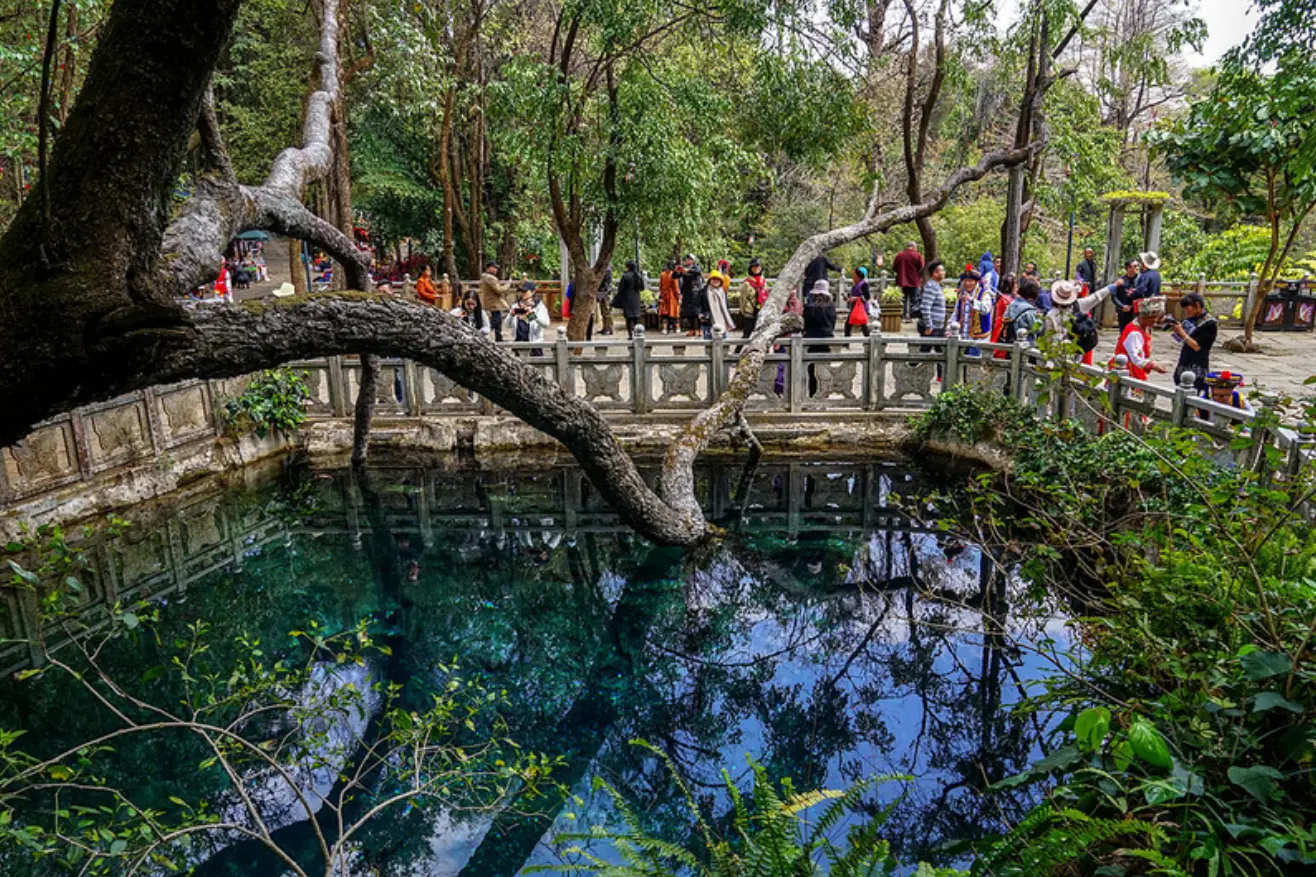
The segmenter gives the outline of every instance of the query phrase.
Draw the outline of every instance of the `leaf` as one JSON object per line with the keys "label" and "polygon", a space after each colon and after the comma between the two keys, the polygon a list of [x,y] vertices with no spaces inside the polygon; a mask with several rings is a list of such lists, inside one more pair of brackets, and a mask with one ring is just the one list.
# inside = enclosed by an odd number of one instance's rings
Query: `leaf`
{"label": "leaf", "polygon": [[1228,768],[1227,775],[1231,782],[1243,788],[1261,803],[1267,803],[1277,787],[1277,781],[1284,779],[1284,774],[1272,767],[1265,765],[1258,765],[1250,768],[1242,768],[1235,766]]}
{"label": "leaf", "polygon": [[1129,730],[1129,742],[1135,755],[1150,765],[1167,770],[1172,769],[1173,761],[1168,746],[1160,732],[1150,723],[1141,718],[1134,718]]}
{"label": "leaf", "polygon": [[115,856],[120,855],[126,851],[128,845],[126,840],[119,839],[110,844],[109,850],[110,854]]}
{"label": "leaf", "polygon": [[1074,729],[1080,747],[1088,751],[1094,751],[1100,748],[1109,731],[1111,716],[1110,711],[1104,707],[1096,707],[1083,710],[1076,719]]}
{"label": "leaf", "polygon": [[65,585],[71,593],[78,594],[82,593],[82,583],[75,577],[69,576],[65,578]]}
{"label": "leaf", "polygon": [[177,797],[173,796],[169,796],[169,800],[173,803],[181,807],[186,807],[187,805],[185,801]]}
{"label": "leaf", "polygon": [[135,629],[139,626],[140,621],[137,615],[132,612],[124,612],[122,615],[122,620],[125,626],[130,630]]}
{"label": "leaf", "polygon": [[1301,714],[1305,711],[1302,705],[1287,699],[1277,692],[1270,691],[1257,695],[1254,701],[1252,712],[1256,713],[1263,712],[1278,708],[1287,710],[1296,714]]}
{"label": "leaf", "polygon": [[1250,680],[1254,681],[1278,675],[1287,674],[1291,668],[1291,662],[1287,654],[1261,651],[1257,650],[1243,655],[1240,660],[1245,676]]}

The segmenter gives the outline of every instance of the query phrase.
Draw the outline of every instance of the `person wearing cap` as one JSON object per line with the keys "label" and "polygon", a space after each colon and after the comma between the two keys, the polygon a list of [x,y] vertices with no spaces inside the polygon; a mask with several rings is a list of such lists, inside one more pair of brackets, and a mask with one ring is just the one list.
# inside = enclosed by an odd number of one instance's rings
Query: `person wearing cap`
{"label": "person wearing cap", "polygon": [[728,304],[726,293],[728,278],[719,271],[709,272],[705,296],[707,316],[703,331],[705,339],[712,338],[714,329],[720,329],[723,338],[733,329],[733,319]]}
{"label": "person wearing cap", "polygon": [[1181,375],[1186,371],[1192,371],[1195,376],[1195,388],[1200,391],[1206,387],[1205,377],[1210,371],[1210,355],[1218,335],[1218,324],[1214,317],[1207,311],[1205,298],[1199,292],[1191,292],[1181,297],[1180,306],[1184,314],[1184,320],[1171,322],[1171,330],[1175,340],[1182,345],[1174,374],[1175,385],[1179,385]]}
{"label": "person wearing cap", "polygon": [[759,312],[768,295],[766,281],[763,276],[761,262],[757,257],[750,261],[747,275],[741,286],[739,308],[744,338],[750,337],[756,325]]}
{"label": "person wearing cap", "polygon": [[[824,278],[813,283],[803,310],[804,330],[802,335],[806,338],[833,338],[835,334],[836,314],[835,301],[830,289],[829,282]],[[818,387],[814,362],[808,365],[809,389],[810,398],[816,394]],[[827,345],[810,345],[805,349],[810,353],[828,353],[831,348]]]}
{"label": "person wearing cap", "polygon": [[918,316],[921,304],[919,297],[922,284],[922,273],[924,266],[924,259],[914,241],[909,241],[904,250],[897,254],[893,261],[893,267],[896,277],[896,284],[902,289],[903,299],[903,319],[910,319]]}
{"label": "person wearing cap", "polygon": [[[1199,393],[1199,398],[1231,407],[1250,414],[1256,411],[1239,388],[1244,380],[1243,375],[1227,371],[1207,372],[1202,380],[1203,387]],[[1198,409],[1197,418],[1210,422],[1211,416],[1209,412]]]}
{"label": "person wearing cap", "polygon": [[510,291],[508,285],[501,283],[498,276],[499,266],[496,261],[489,261],[479,281],[479,293],[480,303],[488,321],[494,340],[498,342],[503,341],[502,330],[504,317],[507,309],[505,297]]}
{"label": "person wearing cap", "polygon": [[851,337],[855,327],[859,327],[865,337],[869,337],[871,333],[869,322],[868,307],[871,296],[867,275],[867,269],[863,267],[855,267],[852,272],[852,284],[849,290],[848,314],[844,333],[845,337]]}
{"label": "person wearing cap", "polygon": [[[960,337],[972,340],[986,341],[990,340],[994,293],[981,283],[982,277],[980,272],[971,266],[967,266],[961,276],[957,303],[952,321],[959,324]],[[978,352],[976,348],[970,348],[968,352],[973,356]]]}
{"label": "person wearing cap", "polygon": [[1160,296],[1162,280],[1159,270],[1161,263],[1157,253],[1153,251],[1139,253],[1139,261],[1142,267],[1134,287],[1135,298],[1140,299]]}
{"label": "person wearing cap", "polygon": [[[1130,376],[1140,380],[1147,380],[1152,372],[1167,373],[1166,369],[1152,358],[1152,338],[1150,331],[1165,315],[1165,298],[1158,296],[1139,300],[1135,304],[1136,319],[1125,327],[1116,345],[1115,356],[1122,354],[1126,357]],[[1107,366],[1113,370],[1117,364],[1113,356]]]}
{"label": "person wearing cap", "polygon": [[659,317],[661,324],[661,331],[664,335],[677,332],[681,311],[681,294],[679,282],[680,273],[676,262],[673,260],[668,262],[666,268],[660,276],[659,291]]}
{"label": "person wearing cap", "polygon": [[[1088,295],[1080,295],[1083,289],[1078,281],[1060,281],[1053,286],[1051,293],[1053,307],[1044,316],[1044,332],[1052,338],[1053,343],[1061,344],[1078,339],[1074,327],[1075,317],[1089,314],[1116,290],[1116,286],[1112,284]],[[1086,350],[1079,356],[1079,361],[1086,365],[1092,365],[1094,350]]]}

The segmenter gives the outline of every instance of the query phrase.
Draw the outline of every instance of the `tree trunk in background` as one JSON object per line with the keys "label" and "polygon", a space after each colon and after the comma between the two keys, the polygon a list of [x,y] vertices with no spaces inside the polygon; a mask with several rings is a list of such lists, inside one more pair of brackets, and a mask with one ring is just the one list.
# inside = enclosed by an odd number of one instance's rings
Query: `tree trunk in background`
{"label": "tree trunk in background", "polygon": [[298,239],[293,239],[288,242],[289,252],[289,264],[292,284],[296,293],[302,294],[309,293],[306,269],[302,261],[302,241]]}
{"label": "tree trunk in background", "polygon": [[78,9],[76,3],[70,2],[66,7],[65,47],[61,63],[62,67],[59,91],[59,99],[55,114],[61,126],[66,121],[71,108],[74,88],[77,58],[76,53],[76,39],[78,35]]}

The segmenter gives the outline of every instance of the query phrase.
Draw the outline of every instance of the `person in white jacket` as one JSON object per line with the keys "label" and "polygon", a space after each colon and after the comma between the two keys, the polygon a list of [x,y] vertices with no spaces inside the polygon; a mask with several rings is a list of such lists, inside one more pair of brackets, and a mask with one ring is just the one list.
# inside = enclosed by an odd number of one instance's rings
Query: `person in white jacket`
{"label": "person in white jacket", "polygon": [[[547,307],[533,289],[522,289],[519,293],[518,299],[511,312],[515,320],[515,341],[536,343],[544,341],[545,327],[549,325],[551,320]],[[532,350],[531,355],[542,355],[543,350]]]}
{"label": "person in white jacket", "polygon": [[713,329],[720,329],[724,338],[732,331],[734,324],[727,300],[726,289],[729,278],[725,277],[720,271],[714,271],[709,274],[707,284],[707,292],[712,325]]}
{"label": "person in white jacket", "polygon": [[[1053,306],[1044,316],[1044,330],[1054,344],[1063,344],[1071,340],[1071,329],[1075,315],[1087,315],[1093,310],[1113,292],[1115,285],[1108,286],[1088,295],[1080,297],[1083,285],[1074,281],[1060,281],[1054,285],[1051,292]],[[1092,365],[1092,349],[1090,349],[1082,353],[1080,360],[1083,364]]]}

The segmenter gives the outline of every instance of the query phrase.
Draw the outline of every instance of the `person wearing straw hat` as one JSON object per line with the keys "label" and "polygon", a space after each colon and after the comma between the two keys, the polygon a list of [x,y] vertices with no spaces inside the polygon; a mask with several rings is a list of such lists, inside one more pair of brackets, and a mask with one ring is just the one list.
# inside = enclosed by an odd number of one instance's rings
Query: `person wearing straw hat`
{"label": "person wearing straw hat", "polygon": [[1152,337],[1149,331],[1165,317],[1166,298],[1160,296],[1135,301],[1136,319],[1125,327],[1116,345],[1115,354],[1108,363],[1108,369],[1114,369],[1116,365],[1115,356],[1122,354],[1126,357],[1130,376],[1139,380],[1147,380],[1152,372],[1165,373],[1169,371],[1152,358]]}
{"label": "person wearing straw hat", "polygon": [[[1244,376],[1238,373],[1227,371],[1208,372],[1202,379],[1203,388],[1199,394],[1199,398],[1234,408],[1249,414],[1256,412],[1239,388],[1244,383]],[[1198,418],[1207,421],[1211,420],[1210,412],[1198,409],[1197,414]]]}
{"label": "person wearing straw hat", "polygon": [[1096,322],[1089,314],[1117,288],[1113,284],[1086,296],[1080,296],[1084,286],[1076,281],[1060,281],[1053,286],[1051,293],[1053,307],[1044,316],[1044,331],[1057,344],[1073,341],[1082,349],[1078,360],[1086,365],[1091,365],[1098,339]]}
{"label": "person wearing straw hat", "polygon": [[1162,280],[1159,270],[1161,262],[1157,253],[1153,251],[1139,253],[1139,259],[1142,269],[1138,276],[1134,286],[1134,299],[1140,299],[1152,298],[1160,296]]}

